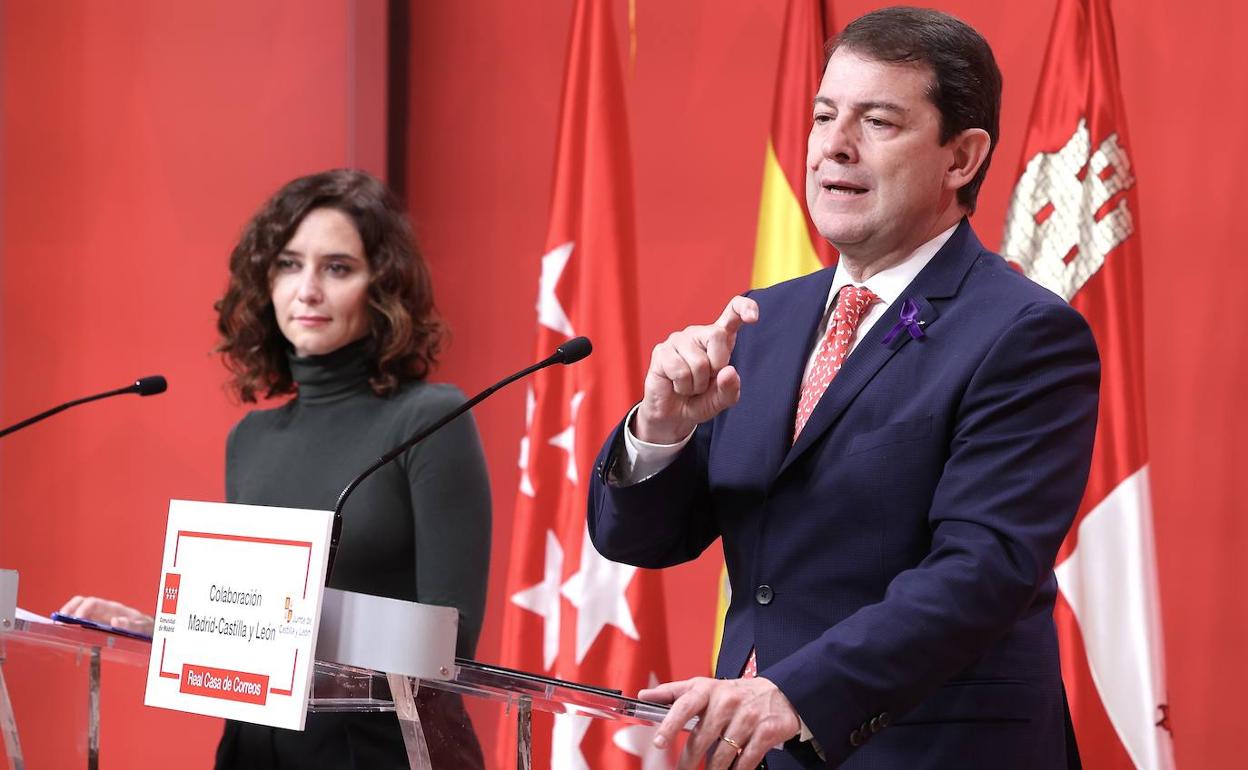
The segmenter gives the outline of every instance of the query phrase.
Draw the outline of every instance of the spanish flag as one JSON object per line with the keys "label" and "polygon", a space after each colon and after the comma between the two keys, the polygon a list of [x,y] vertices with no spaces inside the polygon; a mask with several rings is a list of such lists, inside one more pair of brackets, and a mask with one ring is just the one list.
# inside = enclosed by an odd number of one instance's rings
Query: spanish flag
{"label": "spanish flag", "polygon": [[[821,0],[787,0],[782,30],[772,115],[764,158],[762,188],[751,282],[752,288],[761,288],[815,271],[835,261],[835,251],[815,230],[806,209],[805,188],[807,141],[812,111],[812,100],[818,89],[824,65],[825,15]],[[721,569],[716,628],[712,661],[717,657],[730,592],[726,571]]]}

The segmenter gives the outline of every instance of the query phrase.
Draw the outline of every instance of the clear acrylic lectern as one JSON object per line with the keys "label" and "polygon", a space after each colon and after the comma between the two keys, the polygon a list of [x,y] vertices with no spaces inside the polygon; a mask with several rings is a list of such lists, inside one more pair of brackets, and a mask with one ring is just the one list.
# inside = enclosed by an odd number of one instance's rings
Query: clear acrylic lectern
{"label": "clear acrylic lectern", "polygon": [[[454,758],[436,764],[438,757],[454,757],[466,730],[471,730],[462,699],[486,699],[504,707],[517,724],[516,769],[530,770],[531,717],[534,710],[641,724],[657,724],[666,715],[666,707],[624,697],[619,693],[458,658],[436,677],[412,677],[325,661],[316,662],[309,712],[397,712],[411,767],[417,770],[443,770]],[[87,675],[81,703],[86,715],[87,768],[99,767],[100,694],[100,665],[103,660],[146,669],[151,651],[151,643],[70,625],[40,623],[19,619],[0,629],[0,726],[9,767],[18,770],[24,767],[17,724],[4,680],[4,666],[21,665],[22,656],[36,651],[61,655],[86,663]]]}

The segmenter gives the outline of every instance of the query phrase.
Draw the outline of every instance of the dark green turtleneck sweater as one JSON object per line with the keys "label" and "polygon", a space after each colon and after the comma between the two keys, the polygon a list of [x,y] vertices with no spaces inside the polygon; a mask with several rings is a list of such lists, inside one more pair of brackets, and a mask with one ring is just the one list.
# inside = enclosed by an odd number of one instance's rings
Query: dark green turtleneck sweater
{"label": "dark green turtleneck sweater", "polygon": [[[458,608],[461,617],[457,654],[472,657],[481,626],[486,595],[491,528],[489,483],[482,448],[471,415],[464,415],[377,472],[352,493],[344,511],[344,526],[331,586],[335,588]],[[351,479],[385,453],[465,400],[453,385],[408,382],[390,397],[380,398],[369,389],[364,340],[324,356],[290,357],[291,372],[299,389],[296,397],[280,407],[248,413],[231,431],[226,449],[226,495],[229,502],[326,510],[333,510],[340,491]]]}

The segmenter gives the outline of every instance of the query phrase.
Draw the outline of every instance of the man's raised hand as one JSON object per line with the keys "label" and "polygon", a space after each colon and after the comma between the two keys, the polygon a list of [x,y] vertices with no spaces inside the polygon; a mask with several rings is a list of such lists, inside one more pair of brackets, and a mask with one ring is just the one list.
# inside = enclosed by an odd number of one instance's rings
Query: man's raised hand
{"label": "man's raised hand", "polygon": [[643,441],[662,444],[676,443],[683,439],[700,423],[710,419],[737,402],[740,396],[740,377],[729,361],[740,325],[757,322],[759,315],[757,303],[748,297],[734,296],[714,324],[689,327],[674,333],[654,348],[646,377],[643,400],[637,413],[634,435]]}

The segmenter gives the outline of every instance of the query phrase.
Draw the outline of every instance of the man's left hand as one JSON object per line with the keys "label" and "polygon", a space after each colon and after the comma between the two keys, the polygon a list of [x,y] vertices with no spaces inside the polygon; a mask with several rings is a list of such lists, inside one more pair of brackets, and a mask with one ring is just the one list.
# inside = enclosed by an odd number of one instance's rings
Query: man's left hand
{"label": "man's left hand", "polygon": [[653,743],[660,749],[670,745],[690,718],[698,717],[698,722],[685,744],[677,770],[692,770],[703,757],[707,757],[707,770],[724,770],[735,765],[736,770],[753,770],[761,761],[767,752],[799,734],[800,720],[795,709],[776,685],[766,678],[724,680],[697,678],[663,684],[640,692],[638,696],[641,700],[671,704],[670,711],[659,727]]}

